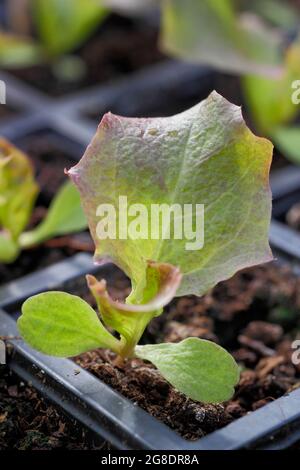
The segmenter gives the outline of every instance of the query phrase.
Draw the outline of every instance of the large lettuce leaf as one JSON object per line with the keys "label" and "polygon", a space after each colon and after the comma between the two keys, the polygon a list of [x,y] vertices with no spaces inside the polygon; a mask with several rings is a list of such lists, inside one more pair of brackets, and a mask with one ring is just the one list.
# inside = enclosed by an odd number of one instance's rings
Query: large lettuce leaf
{"label": "large lettuce leaf", "polygon": [[[272,260],[268,239],[268,234],[271,212],[271,195],[269,187],[269,170],[272,154],[272,145],[268,140],[254,136],[244,122],[240,108],[231,104],[214,91],[207,99],[187,111],[172,117],[143,119],[125,118],[109,114],[105,115],[92,142],[80,162],[68,172],[70,176],[79,189],[83,205],[96,246],[96,259],[109,257],[126,272],[132,281],[135,292],[131,298],[137,303],[146,283],[147,260],[168,263],[179,267],[183,277],[178,295],[191,294],[201,295],[220,281],[230,277],[239,269]],[[186,239],[157,239],[137,240],[131,239],[99,240],[95,231],[100,218],[95,215],[99,204],[110,203],[118,209],[118,202],[121,195],[128,197],[128,204],[140,203],[150,210],[152,204],[192,204],[195,217],[196,204],[205,204],[205,246],[197,251],[186,250]],[[118,224],[123,224],[122,210],[117,212]]]}

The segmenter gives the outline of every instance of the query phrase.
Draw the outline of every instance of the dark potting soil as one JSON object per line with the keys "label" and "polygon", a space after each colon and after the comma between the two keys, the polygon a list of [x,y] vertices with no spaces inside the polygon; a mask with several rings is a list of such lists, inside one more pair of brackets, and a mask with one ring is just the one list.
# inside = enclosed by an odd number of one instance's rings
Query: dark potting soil
{"label": "dark potting soil", "polygon": [[[130,360],[122,366],[115,367],[115,355],[107,350],[100,350],[83,354],[75,359],[78,364],[92,373],[188,439],[195,439],[222,427],[240,417],[265,405],[300,385],[300,366],[293,365],[291,358],[292,351],[291,342],[299,335],[300,321],[300,281],[287,267],[279,267],[275,263],[242,271],[229,280],[221,283],[210,293],[199,299],[193,296],[184,297],[173,301],[164,314],[151,322],[141,342],[176,342],[191,336],[212,340],[229,349],[241,367],[242,371],[240,381],[233,399],[226,403],[205,405],[186,398],[167,383],[152,365],[137,359]],[[117,271],[116,279],[111,281],[111,295],[120,300],[124,298],[130,290],[128,280]],[[90,302],[91,298],[84,287],[84,282],[80,281],[75,290]]]}
{"label": "dark potting soil", "polygon": [[43,398],[33,387],[25,384],[5,367],[0,365],[0,450],[100,450],[104,448],[104,444],[100,439],[95,437],[92,433],[82,428],[79,423],[69,418]]}
{"label": "dark potting soil", "polygon": [[76,80],[63,80],[54,75],[52,66],[42,65],[10,71],[19,78],[48,94],[54,96],[62,96],[67,93],[74,92],[85,87],[102,83],[131,73],[163,59],[163,55],[158,48],[158,29],[147,22],[135,20],[112,14],[105,21],[94,35],[81,47],[75,53],[82,61],[86,71],[83,77]]}
{"label": "dark potting soil", "polygon": [[[68,169],[76,164],[74,157],[65,150],[59,140],[63,141],[63,137],[46,130],[28,135],[22,138],[17,144],[30,158],[34,166],[36,179],[39,185],[41,192],[40,200],[44,206],[48,206],[54,196],[60,188],[68,179],[64,173],[64,169]],[[81,156],[80,149],[77,156],[78,160]]]}
{"label": "dark potting soil", "polygon": [[[61,186],[68,179],[64,173],[64,168],[69,168],[75,164],[74,159],[58,146],[47,134],[38,134],[23,138],[21,144],[22,149],[28,154],[34,166],[37,180],[41,191],[28,228],[32,228],[40,222],[41,222],[45,215],[50,202]],[[27,274],[51,265],[77,253],[82,251],[93,252],[94,248],[93,242],[87,232],[77,233],[47,241],[41,245],[28,250],[24,250],[13,264],[6,264],[0,263],[0,285],[10,282]]]}

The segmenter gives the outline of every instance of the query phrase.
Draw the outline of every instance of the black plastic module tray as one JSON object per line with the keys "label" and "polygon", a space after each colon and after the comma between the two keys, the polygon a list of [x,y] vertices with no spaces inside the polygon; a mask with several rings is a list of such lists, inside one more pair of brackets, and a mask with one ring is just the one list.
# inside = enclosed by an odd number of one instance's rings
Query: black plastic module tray
{"label": "black plastic module tray", "polygon": [[[69,360],[51,358],[33,351],[20,340],[12,340],[13,352],[7,365],[23,379],[30,382],[47,398],[55,403],[73,417],[120,449],[182,449],[199,450],[255,448],[279,449],[288,447],[300,439],[300,388],[223,428],[197,441],[186,441],[170,429],[83,369],[78,373],[79,366]],[[97,128],[90,112],[99,111],[99,119],[108,110],[121,114],[138,115],[155,113],[157,103],[163,102],[164,111],[180,108],[184,102],[191,102],[199,95],[208,93],[213,82],[213,73],[208,69],[172,61],[165,61],[137,73],[118,82],[93,88],[59,100],[54,100],[7,74],[0,72],[0,78],[7,84],[7,102],[21,112],[6,122],[0,122],[0,133],[15,142],[20,142],[30,134],[46,130],[59,138],[59,142],[70,150],[75,160],[79,158]],[[44,270],[29,275],[0,288],[0,336],[17,335],[14,312],[23,300],[29,296],[48,289],[63,289],[64,285],[89,272],[97,271],[107,278],[114,271],[112,265],[104,265],[100,268],[93,266],[90,256],[82,254],[65,260]],[[300,260],[299,236],[281,222],[277,210],[287,194],[291,194],[291,183],[296,190],[300,170],[293,168],[277,175],[272,182],[275,199],[275,208],[270,237],[273,246],[280,252]]]}
{"label": "black plastic module tray", "polygon": [[[66,412],[119,449],[186,450],[222,450],[250,448],[283,448],[291,445],[300,439],[300,388],[253,412],[227,426],[196,441],[187,441],[114,390],[70,360],[49,357],[34,351],[21,340],[12,340],[13,352],[9,359],[8,366],[24,380],[28,381],[47,398],[58,405]],[[53,266],[44,271],[27,276],[0,291],[0,298],[6,310],[15,311],[16,304],[31,295],[47,289],[63,289],[65,284],[93,270],[109,279],[114,268],[111,264],[95,267],[90,256],[81,254]],[[14,317],[0,310],[0,336],[18,336]]]}
{"label": "black plastic module tray", "polygon": [[300,167],[290,165],[280,170],[278,170],[271,175],[271,183],[273,198],[273,217],[270,234],[271,243],[281,252],[289,255],[290,259],[300,258],[300,232],[289,227],[285,221],[285,217],[288,210],[296,203],[300,203]]}

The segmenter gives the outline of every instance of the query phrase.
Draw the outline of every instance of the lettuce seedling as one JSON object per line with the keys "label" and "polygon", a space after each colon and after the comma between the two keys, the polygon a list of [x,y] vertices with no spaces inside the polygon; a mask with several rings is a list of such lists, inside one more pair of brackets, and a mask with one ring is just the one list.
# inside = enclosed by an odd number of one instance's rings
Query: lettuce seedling
{"label": "lettuce seedling", "polygon": [[[213,92],[207,99],[183,113],[167,118],[134,119],[105,114],[95,136],[82,159],[69,173],[81,194],[82,202],[96,247],[95,256],[96,262],[108,257],[131,278],[132,291],[125,303],[114,301],[107,292],[105,280],[98,281],[94,276],[87,276],[88,285],[97,303],[100,316],[81,298],[62,292],[46,292],[30,298],[24,303],[18,324],[21,334],[31,346],[44,353],[56,356],[73,356],[95,348],[109,348],[119,356],[119,362],[133,356],[152,362],[172,385],[189,397],[204,402],[220,402],[230,398],[239,377],[238,367],[231,355],[217,344],[198,338],[189,338],[177,344],[138,345],[145,329],[151,320],[159,315],[175,295],[202,295],[217,283],[230,277],[239,269],[272,260],[268,237],[271,209],[271,197],[268,180],[273,145],[265,139],[254,136],[244,122],[240,109]],[[186,239],[164,236],[171,223],[156,237],[122,237],[119,230],[116,238],[98,238],[99,209],[99,204],[113,204],[116,208],[117,226],[126,232],[124,212],[128,209],[118,206],[119,196],[126,196],[131,207],[151,207],[155,205],[191,205],[195,218],[198,204],[205,204],[204,244],[201,250],[186,250]],[[131,214],[136,225],[140,223],[139,218]],[[184,222],[184,216],[177,215],[177,221]],[[160,218],[156,226],[162,227],[164,221]]]}
{"label": "lettuce seedling", "polygon": [[[59,58],[71,52],[75,49],[94,32],[97,27],[107,16],[108,10],[104,5],[102,0],[63,0],[30,0],[30,8],[23,10],[23,20],[22,24],[26,23],[28,29],[34,26],[35,34],[31,36],[0,30],[0,65],[10,68],[26,66],[30,66],[38,64],[57,62]],[[19,13],[20,6],[18,1],[13,1],[10,7],[12,11],[11,15],[14,19]],[[73,63],[75,66],[75,57]]]}
{"label": "lettuce seedling", "polygon": [[[286,50],[282,59],[283,67],[283,71],[280,77],[275,80],[265,77],[260,77],[253,75],[242,77],[242,83],[244,95],[255,124],[256,128],[265,134],[270,136],[276,140],[277,129],[284,126],[288,127],[299,114],[299,107],[293,102],[292,98],[293,90],[292,86],[294,82],[298,80],[300,76],[300,35]],[[282,57],[282,51],[278,50],[279,57]]]}
{"label": "lettuce seedling", "polygon": [[69,182],[63,185],[51,204],[46,217],[37,227],[28,232],[24,231],[30,219],[39,190],[30,161],[26,155],[6,140],[1,137],[0,142],[0,261],[7,263],[13,262],[17,257],[22,249],[38,244],[52,237],[82,230],[88,225],[81,207],[79,194],[75,186]]}
{"label": "lettuce seedling", "polygon": [[300,127],[296,120],[300,116],[299,108],[299,102],[297,98],[300,85],[299,79],[300,75],[300,34],[296,39],[286,50],[284,56],[284,71],[281,77],[277,80],[271,80],[266,78],[254,76],[246,76],[242,78],[242,82],[245,98],[257,129],[258,129],[266,135],[270,136],[275,144],[285,157],[298,164],[300,163],[300,152],[299,148],[300,138]]}
{"label": "lettuce seedling", "polygon": [[278,49],[280,44],[280,37],[275,29],[255,19],[253,14],[247,16],[240,8],[240,3],[233,0],[185,0],[165,0],[162,4],[162,22],[161,47],[169,54],[194,62],[207,64],[224,71],[243,74],[253,74],[277,78],[281,71],[281,63],[274,51]]}

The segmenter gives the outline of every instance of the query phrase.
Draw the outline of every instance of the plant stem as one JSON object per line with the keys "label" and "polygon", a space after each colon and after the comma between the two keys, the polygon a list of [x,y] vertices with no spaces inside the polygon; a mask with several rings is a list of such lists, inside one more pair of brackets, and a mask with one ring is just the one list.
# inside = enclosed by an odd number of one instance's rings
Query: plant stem
{"label": "plant stem", "polygon": [[118,367],[122,368],[124,365],[125,361],[123,356],[119,355],[117,355],[114,361],[114,365],[117,367]]}

